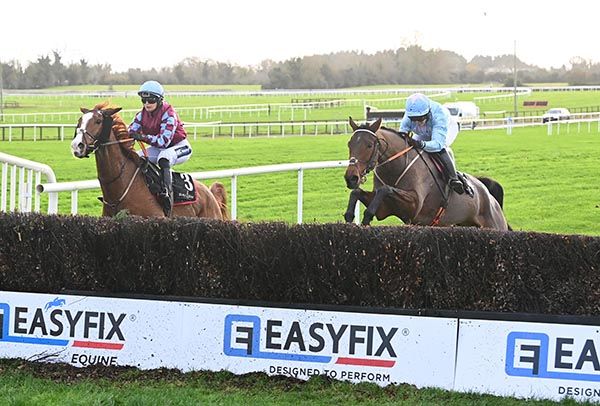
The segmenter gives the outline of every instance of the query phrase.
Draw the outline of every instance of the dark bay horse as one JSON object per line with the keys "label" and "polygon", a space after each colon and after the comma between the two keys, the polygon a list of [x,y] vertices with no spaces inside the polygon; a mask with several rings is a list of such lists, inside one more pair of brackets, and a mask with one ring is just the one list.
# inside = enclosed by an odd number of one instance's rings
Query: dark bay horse
{"label": "dark bay horse", "polygon": [[[128,210],[129,214],[147,217],[164,217],[165,215],[161,206],[146,184],[145,177],[141,169],[142,160],[133,149],[134,140],[129,137],[126,125],[118,114],[120,107],[108,108],[106,103],[96,105],[93,109],[80,108],[83,115],[79,120],[71,146],[73,155],[78,158],[89,157],[90,153],[95,153],[97,171],[103,195],[103,216],[113,216],[123,209]],[[204,217],[218,219],[227,219],[227,195],[224,186],[217,181],[209,187],[193,179],[198,197],[194,203],[173,206],[172,216]]]}
{"label": "dark bay horse", "polygon": [[[448,226],[452,225],[471,226],[502,230],[509,229],[500,204],[479,179],[470,175],[465,175],[474,192],[472,197],[466,193],[461,195],[451,192],[442,173],[436,169],[436,164],[429,153],[412,148],[405,137],[392,130],[381,127],[381,118],[372,124],[359,126],[350,118],[353,135],[348,143],[350,160],[345,175],[346,184],[351,191],[347,210],[344,216],[347,222],[353,222],[355,203],[360,200],[366,207],[362,224],[369,225],[374,216],[380,221],[392,215],[399,217],[405,224],[432,225]],[[370,171],[374,174],[374,190],[369,192],[359,188]],[[500,185],[487,177],[486,182],[495,184],[502,190]]]}

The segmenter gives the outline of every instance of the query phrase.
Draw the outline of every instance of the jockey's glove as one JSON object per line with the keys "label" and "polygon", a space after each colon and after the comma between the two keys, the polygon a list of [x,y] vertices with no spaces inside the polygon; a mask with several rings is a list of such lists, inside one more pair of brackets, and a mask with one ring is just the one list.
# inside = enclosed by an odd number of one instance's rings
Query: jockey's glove
{"label": "jockey's glove", "polygon": [[134,133],[130,134],[131,138],[138,141],[146,141],[146,136],[142,134],[138,133]]}
{"label": "jockey's glove", "polygon": [[422,140],[420,140],[412,138],[408,138],[408,144],[413,147],[417,149],[424,149],[425,147],[425,142]]}

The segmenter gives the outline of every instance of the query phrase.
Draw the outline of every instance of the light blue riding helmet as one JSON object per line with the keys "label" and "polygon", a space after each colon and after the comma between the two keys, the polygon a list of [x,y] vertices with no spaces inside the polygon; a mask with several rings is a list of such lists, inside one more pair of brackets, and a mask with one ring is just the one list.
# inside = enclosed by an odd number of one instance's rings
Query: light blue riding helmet
{"label": "light blue riding helmet", "polygon": [[406,104],[406,115],[409,117],[417,117],[426,115],[429,111],[430,107],[430,103],[428,98],[423,94],[419,93],[415,93],[408,97]]}
{"label": "light blue riding helmet", "polygon": [[164,96],[164,90],[162,86],[159,82],[152,80],[143,83],[138,91],[138,95],[142,97],[150,97],[154,96],[162,99]]}

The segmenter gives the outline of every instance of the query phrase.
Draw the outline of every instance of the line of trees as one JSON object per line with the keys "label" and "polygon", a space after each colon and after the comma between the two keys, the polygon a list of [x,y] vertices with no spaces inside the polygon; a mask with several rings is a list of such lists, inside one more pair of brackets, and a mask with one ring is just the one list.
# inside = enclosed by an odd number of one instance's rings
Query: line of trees
{"label": "line of trees", "polygon": [[[497,82],[513,85],[513,56],[475,56],[470,62],[455,52],[444,50],[425,50],[417,44],[408,47],[368,54],[360,52],[343,52],[294,58],[281,62],[266,60],[258,66],[239,66],[226,63],[190,58],[185,59],[174,66],[151,70],[131,69],[124,72],[113,72],[110,64],[91,65],[83,59],[76,63],[64,64],[58,51],[40,57],[24,67],[17,61],[0,63],[4,87],[10,89],[34,89],[68,85],[87,85],[91,84],[110,85],[140,83],[149,79],[155,79],[168,84],[210,85],[229,84],[257,84],[267,88],[336,88],[380,84],[448,84]],[[517,60],[519,82],[565,82],[573,85],[600,84],[600,64],[577,57],[570,60],[570,67],[563,66],[557,69],[543,69]]]}

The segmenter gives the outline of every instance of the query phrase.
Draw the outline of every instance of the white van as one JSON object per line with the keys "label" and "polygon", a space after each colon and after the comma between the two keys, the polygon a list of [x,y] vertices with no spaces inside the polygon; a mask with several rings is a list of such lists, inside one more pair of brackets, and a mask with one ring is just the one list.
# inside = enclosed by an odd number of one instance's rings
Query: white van
{"label": "white van", "polygon": [[443,105],[448,109],[450,113],[456,120],[459,124],[459,128],[466,125],[475,128],[476,124],[476,120],[478,120],[480,115],[480,111],[478,106],[474,102],[461,101],[456,102],[452,102],[446,103]]}

